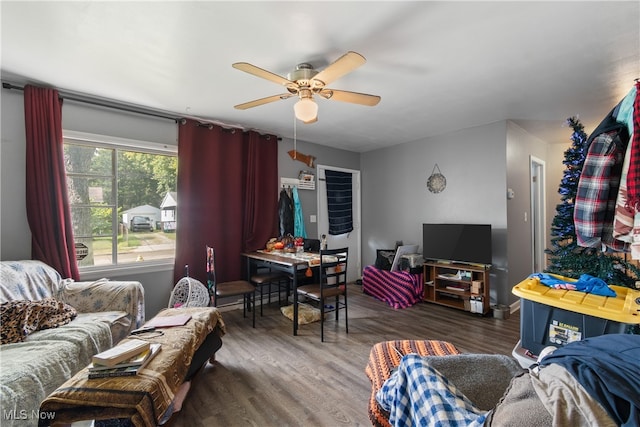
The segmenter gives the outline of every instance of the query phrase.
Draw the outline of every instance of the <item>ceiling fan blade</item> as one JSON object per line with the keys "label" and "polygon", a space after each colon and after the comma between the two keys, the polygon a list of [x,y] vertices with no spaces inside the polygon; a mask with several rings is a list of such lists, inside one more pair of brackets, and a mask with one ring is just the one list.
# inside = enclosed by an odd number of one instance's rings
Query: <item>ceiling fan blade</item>
{"label": "ceiling fan blade", "polygon": [[241,110],[245,110],[246,109],[251,108],[273,102],[286,99],[296,95],[294,94],[287,93],[283,94],[275,95],[255,100],[240,104],[234,106],[234,108]]}
{"label": "ceiling fan blade", "polygon": [[331,89],[324,89],[317,94],[326,99],[328,99],[358,104],[368,106],[376,106],[382,98],[379,96],[366,94],[348,91]]}
{"label": "ceiling fan blade", "polygon": [[232,64],[232,67],[256,76],[273,82],[285,86],[290,85],[295,83],[283,77],[276,74],[253,65],[245,62],[239,62]]}
{"label": "ceiling fan blade", "polygon": [[312,80],[316,80],[320,81],[325,85],[327,85],[364,64],[366,60],[363,56],[353,51],[349,51],[341,57],[329,65],[323,70],[314,76]]}

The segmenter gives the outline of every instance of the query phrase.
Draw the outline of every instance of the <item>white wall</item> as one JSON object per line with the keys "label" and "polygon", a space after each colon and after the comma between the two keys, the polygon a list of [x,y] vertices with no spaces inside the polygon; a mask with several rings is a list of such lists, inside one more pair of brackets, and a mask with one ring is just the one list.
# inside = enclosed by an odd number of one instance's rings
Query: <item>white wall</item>
{"label": "white wall", "polygon": [[[546,215],[547,241],[556,206],[560,201],[557,189],[564,170],[562,159],[570,143],[546,142],[534,137],[512,122],[503,121],[366,153],[361,156],[363,205],[363,266],[375,262],[375,249],[393,247],[396,241],[422,244],[422,224],[428,222],[440,223],[451,222],[488,223],[492,225],[493,264],[491,271],[491,303],[511,304],[518,300],[510,291],[518,283],[531,273],[531,224],[524,221],[524,212],[531,218],[529,171],[529,156],[534,156],[546,162]],[[447,180],[447,187],[443,192],[435,194],[429,192],[425,184],[436,163]],[[514,188],[516,196],[512,201],[506,198],[506,188]]]}
{"label": "white wall", "polygon": [[[492,225],[493,263],[491,274],[492,300],[504,301],[505,276],[503,271],[506,261],[506,121],[491,124],[462,130],[414,142],[364,153],[361,157],[363,206],[363,265],[374,264],[376,249],[392,247],[398,239],[407,244],[422,244],[422,223],[487,223]],[[431,193],[427,188],[426,183],[434,168],[435,163],[446,178],[448,186],[440,193]]]}
{"label": "white wall", "polygon": [[[541,140],[532,136],[514,123],[509,122],[507,133],[507,187],[514,190],[515,197],[507,202],[508,231],[508,280],[507,285],[509,290],[532,273],[532,266],[532,225],[530,220],[532,216],[532,211],[530,190],[531,186],[530,169],[530,157],[533,156],[545,162],[545,170],[546,165],[553,162],[547,161],[548,155],[548,144]],[[545,179],[546,193],[553,192],[549,180]],[[508,300],[512,302],[518,299],[511,294]],[[552,220],[546,212],[547,225]],[[554,187],[557,194],[557,182],[553,182]],[[546,228],[548,236],[549,224]]]}
{"label": "white wall", "polygon": [[0,174],[1,172],[0,194],[0,260],[11,260],[30,259],[31,249],[31,235],[27,221],[25,194],[26,190],[25,165],[26,156],[23,93],[16,91],[0,90],[1,112]]}

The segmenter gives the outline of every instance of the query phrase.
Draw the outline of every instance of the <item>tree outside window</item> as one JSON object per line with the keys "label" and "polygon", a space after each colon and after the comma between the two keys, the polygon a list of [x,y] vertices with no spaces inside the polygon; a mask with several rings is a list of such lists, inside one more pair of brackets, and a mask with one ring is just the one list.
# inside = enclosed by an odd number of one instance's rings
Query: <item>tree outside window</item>
{"label": "tree outside window", "polygon": [[172,194],[172,200],[176,198],[177,157],[175,153],[165,153],[142,149],[74,139],[65,139],[64,149],[68,191],[79,267],[106,266],[175,258],[175,227],[163,227],[161,204],[168,194]]}

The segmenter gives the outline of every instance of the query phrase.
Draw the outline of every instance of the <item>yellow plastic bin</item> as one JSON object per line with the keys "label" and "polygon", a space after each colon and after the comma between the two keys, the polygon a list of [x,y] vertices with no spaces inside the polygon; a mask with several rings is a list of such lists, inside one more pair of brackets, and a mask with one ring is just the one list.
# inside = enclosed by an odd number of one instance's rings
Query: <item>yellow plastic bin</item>
{"label": "yellow plastic bin", "polygon": [[[527,278],[512,288],[512,293],[521,298],[521,347],[537,356],[542,349],[548,346],[561,346],[590,337],[606,334],[627,332],[629,326],[640,324],[640,291],[616,285],[608,286],[616,292],[616,297],[605,297],[578,291],[555,289],[542,284],[537,278]],[[569,282],[575,279],[564,278]]]}

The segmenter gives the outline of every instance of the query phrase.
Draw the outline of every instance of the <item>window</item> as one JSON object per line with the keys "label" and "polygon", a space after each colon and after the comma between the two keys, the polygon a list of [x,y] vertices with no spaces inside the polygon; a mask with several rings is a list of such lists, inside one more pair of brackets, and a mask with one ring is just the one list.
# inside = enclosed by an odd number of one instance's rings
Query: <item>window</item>
{"label": "window", "polygon": [[173,260],[175,252],[176,229],[175,225],[177,162],[177,146],[166,146],[159,144],[71,132],[66,131],[64,137],[64,150],[68,192],[79,268],[102,267],[161,260]]}

